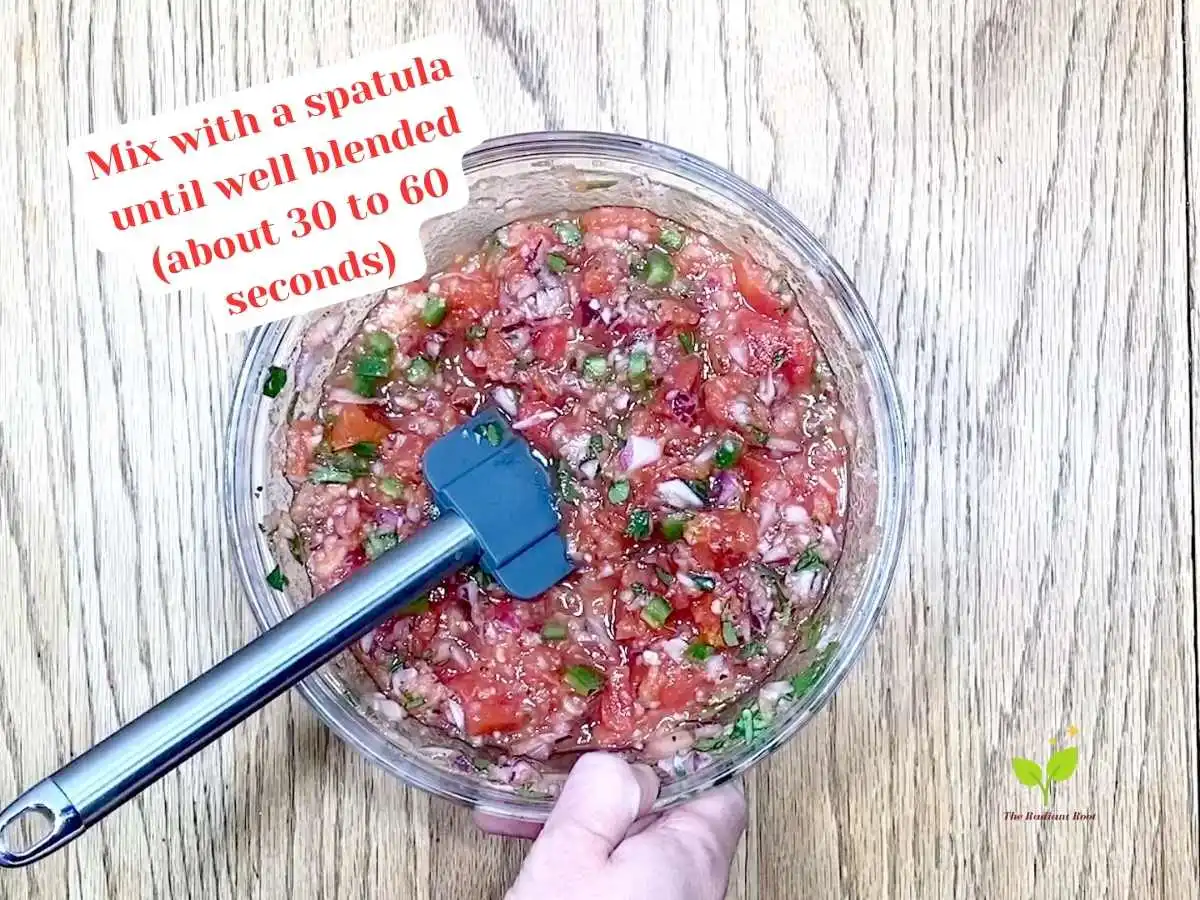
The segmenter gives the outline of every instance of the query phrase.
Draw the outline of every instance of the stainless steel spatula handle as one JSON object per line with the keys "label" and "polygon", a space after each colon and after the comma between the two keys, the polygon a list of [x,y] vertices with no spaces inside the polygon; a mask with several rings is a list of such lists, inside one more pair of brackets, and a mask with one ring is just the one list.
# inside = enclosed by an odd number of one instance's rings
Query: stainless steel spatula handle
{"label": "stainless steel spatula handle", "polygon": [[450,573],[474,561],[480,555],[476,534],[462,518],[448,511],[414,536],[300,610],[26,792],[0,814],[0,866],[13,867],[28,864],[60,848],[171,769],[319,667],[398,608],[415,599]]}

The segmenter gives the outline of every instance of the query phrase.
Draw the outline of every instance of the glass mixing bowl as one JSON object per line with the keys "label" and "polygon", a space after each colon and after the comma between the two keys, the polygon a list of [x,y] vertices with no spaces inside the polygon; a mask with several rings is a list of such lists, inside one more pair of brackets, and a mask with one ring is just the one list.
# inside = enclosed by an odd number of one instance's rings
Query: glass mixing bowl
{"label": "glass mixing bowl", "polygon": [[[855,428],[851,436],[845,544],[826,589],[819,642],[801,640],[771,678],[782,679],[804,673],[804,696],[780,707],[767,729],[747,740],[730,740],[697,768],[666,773],[656,809],[666,809],[749,769],[798,732],[830,698],[863,648],[882,610],[899,553],[906,516],[909,471],[896,387],[881,342],[852,283],[812,234],[772,198],[723,169],[684,152],[644,140],[605,134],[559,132],[508,136],[487,142],[463,158],[471,196],[466,209],[427,222],[422,232],[431,272],[480,242],[495,229],[515,219],[611,204],[641,206],[706,232],[787,278],[825,351]],[[325,372],[301,359],[301,339],[312,327],[348,336],[374,301],[366,297],[327,311],[267,325],[252,334],[238,382],[227,435],[225,505],[240,577],[261,627],[273,626],[304,601],[303,577],[290,579],[289,594],[269,588],[264,576],[278,564],[294,564],[283,541],[272,538],[272,524],[291,501],[291,490],[273,464],[290,409],[313,402]],[[395,725],[374,713],[365,676],[348,652],[304,681],[298,689],[325,722],[352,747],[403,781],[442,797],[515,819],[543,821],[554,797],[491,782],[470,762],[475,751],[408,720]],[[269,365],[287,367],[290,383],[275,401],[263,397],[261,388]],[[741,709],[729,709],[725,720],[735,721]],[[747,696],[744,709],[758,701]]]}

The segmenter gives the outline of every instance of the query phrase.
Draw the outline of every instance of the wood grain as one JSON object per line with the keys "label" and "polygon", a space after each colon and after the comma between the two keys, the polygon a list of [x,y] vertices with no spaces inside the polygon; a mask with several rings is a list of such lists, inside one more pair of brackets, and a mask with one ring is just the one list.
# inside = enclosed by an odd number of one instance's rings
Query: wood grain
{"label": "wood grain", "polygon": [[[753,821],[735,863],[730,897],[1192,897],[1198,895],[1195,459],[1197,213],[1185,203],[1200,175],[1197,91],[1200,4],[1178,0],[891,0],[696,2],[489,0],[450,2],[203,0],[14,0],[0,12],[0,270],[8,277],[0,315],[0,627],[8,645],[0,663],[0,794],[14,794],[249,638],[253,626],[233,576],[220,508],[220,454],[241,341],[216,336],[193,296],[141,297],[130,269],[98,253],[73,217],[64,146],[73,136],[443,29],[463,36],[496,132],[581,127],[648,135],[710,158],[770,191],[811,225],[857,280],[896,363],[914,448],[914,506],[906,556],[883,626],[831,709],[748,780]],[[512,879],[525,848],[476,834],[463,811],[400,786],[350,754],[296,698],[278,701],[59,855],[27,871],[0,875],[3,897],[497,897]],[[1005,822],[1003,812],[1037,808],[1008,771],[1012,755],[1046,759],[1049,738],[1069,723],[1080,726],[1081,769],[1059,792],[1059,808],[1096,813],[1087,824]]]}

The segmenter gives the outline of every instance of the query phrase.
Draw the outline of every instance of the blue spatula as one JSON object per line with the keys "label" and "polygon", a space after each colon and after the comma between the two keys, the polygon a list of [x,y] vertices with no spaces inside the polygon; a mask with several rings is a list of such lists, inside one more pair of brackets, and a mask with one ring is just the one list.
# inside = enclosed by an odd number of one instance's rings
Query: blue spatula
{"label": "blue spatula", "polygon": [[60,848],[171,769],[319,667],[346,646],[455,571],[476,562],[515,598],[532,599],[566,576],[570,570],[548,473],[497,412],[485,411],[434,443],[425,454],[424,471],[441,514],[428,526],[304,607],[59,770],[30,788],[0,814],[0,866],[24,866]]}

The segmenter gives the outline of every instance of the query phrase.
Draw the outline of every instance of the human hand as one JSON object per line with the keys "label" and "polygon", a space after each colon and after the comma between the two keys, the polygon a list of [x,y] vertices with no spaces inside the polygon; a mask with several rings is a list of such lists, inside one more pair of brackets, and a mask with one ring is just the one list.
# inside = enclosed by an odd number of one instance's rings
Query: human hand
{"label": "human hand", "polygon": [[476,815],[476,821],[485,831],[513,836],[537,837],[506,900],[641,900],[721,900],[725,896],[733,854],[746,824],[746,803],[740,783],[730,782],[659,816],[645,817],[658,794],[659,780],[647,766],[632,765],[611,754],[594,753],[583,756],[574,766],[545,827]]}

